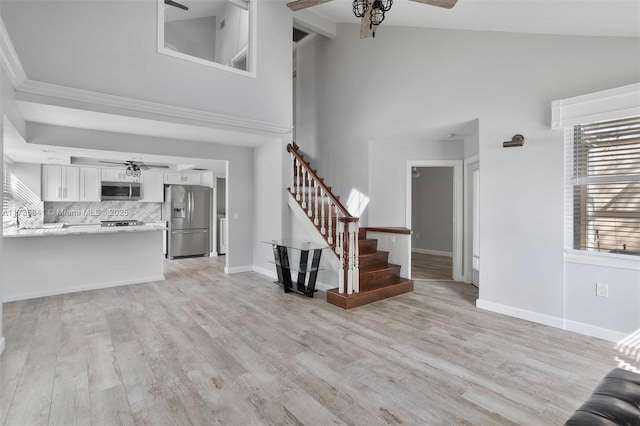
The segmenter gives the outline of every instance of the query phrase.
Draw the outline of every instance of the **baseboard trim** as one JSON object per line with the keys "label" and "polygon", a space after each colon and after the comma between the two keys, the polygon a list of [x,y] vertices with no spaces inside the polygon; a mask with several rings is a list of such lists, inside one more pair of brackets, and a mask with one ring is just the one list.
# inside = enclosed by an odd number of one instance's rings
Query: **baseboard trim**
{"label": "baseboard trim", "polygon": [[142,278],[117,282],[96,284],[82,287],[76,287],[36,292],[11,296],[3,298],[3,303],[25,300],[42,297],[73,293],[85,291],[116,287],[158,281],[164,281],[165,279],[164,275],[157,276],[145,277]]}
{"label": "baseboard trim", "polygon": [[566,330],[589,336],[598,338],[612,342],[618,343],[628,337],[628,334],[587,324],[569,320],[566,320]]}
{"label": "baseboard trim", "polygon": [[435,250],[416,248],[412,248],[411,251],[415,253],[426,254],[434,255],[438,256],[453,257],[453,253],[452,252],[448,252]]}
{"label": "baseboard trim", "polygon": [[0,354],[1,356],[5,348],[5,339],[6,338],[2,337],[0,339]]}
{"label": "baseboard trim", "polygon": [[277,273],[273,270],[254,265],[253,267],[253,271],[260,274],[268,277],[271,279],[277,280]]}
{"label": "baseboard trim", "polygon": [[561,329],[564,329],[564,320],[561,318],[547,315],[523,309],[479,299],[476,299],[476,306],[477,308],[517,318],[545,325]]}
{"label": "baseboard trim", "polygon": [[[270,278],[270,279],[277,280],[277,274],[275,271],[271,270],[258,266],[254,265],[253,267],[253,271],[260,274]],[[335,285],[331,285],[323,283],[319,281],[316,281],[316,287],[315,285],[316,290],[324,291],[325,292],[331,289],[336,287]]]}
{"label": "baseboard trim", "polygon": [[477,298],[476,307],[482,309],[525,320],[577,333],[584,335],[598,338],[616,343],[620,342],[629,336],[628,334],[583,323],[564,319],[522,309],[483,300]]}
{"label": "baseboard trim", "polygon": [[232,274],[248,272],[253,272],[253,266],[249,265],[250,266],[231,267],[233,268],[225,267],[224,269],[224,273],[227,274]]}

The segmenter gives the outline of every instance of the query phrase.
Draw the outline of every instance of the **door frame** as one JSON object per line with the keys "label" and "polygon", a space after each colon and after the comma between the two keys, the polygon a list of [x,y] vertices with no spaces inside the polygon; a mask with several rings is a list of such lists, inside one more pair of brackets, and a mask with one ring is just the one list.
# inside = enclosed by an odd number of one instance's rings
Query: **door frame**
{"label": "door frame", "polygon": [[[412,221],[412,167],[442,167],[453,168],[453,235],[452,278],[456,281],[464,282],[465,278],[463,264],[463,246],[464,224],[463,209],[464,204],[463,195],[463,176],[464,160],[407,160],[406,165],[406,217],[405,222],[407,228],[411,229]],[[411,244],[409,250],[409,271],[411,271]]]}

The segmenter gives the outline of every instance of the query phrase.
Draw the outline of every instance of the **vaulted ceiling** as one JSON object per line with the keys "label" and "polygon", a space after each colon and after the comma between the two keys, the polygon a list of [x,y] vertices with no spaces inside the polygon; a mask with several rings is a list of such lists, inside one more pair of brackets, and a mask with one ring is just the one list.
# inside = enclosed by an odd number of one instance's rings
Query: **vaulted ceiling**
{"label": "vaulted ceiling", "polygon": [[[567,35],[640,37],[640,1],[636,0],[459,0],[456,6],[451,10],[428,6],[407,0],[396,0],[381,27],[393,25],[401,26],[526,33]],[[310,10],[338,23],[356,23],[360,21],[352,14],[351,0],[334,0],[314,7]]]}

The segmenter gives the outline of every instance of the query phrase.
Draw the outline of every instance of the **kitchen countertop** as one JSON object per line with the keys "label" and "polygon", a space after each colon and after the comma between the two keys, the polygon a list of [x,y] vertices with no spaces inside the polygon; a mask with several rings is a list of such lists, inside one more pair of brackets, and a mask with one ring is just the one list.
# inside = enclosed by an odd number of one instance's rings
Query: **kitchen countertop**
{"label": "kitchen countertop", "polygon": [[43,228],[25,229],[5,229],[3,233],[3,237],[8,238],[31,237],[54,236],[80,235],[87,234],[107,234],[125,232],[138,232],[161,231],[167,230],[166,222],[151,222],[143,225],[133,226],[109,227],[103,227],[99,224],[73,225],[66,225],[63,227],[56,226],[53,224],[45,224]]}

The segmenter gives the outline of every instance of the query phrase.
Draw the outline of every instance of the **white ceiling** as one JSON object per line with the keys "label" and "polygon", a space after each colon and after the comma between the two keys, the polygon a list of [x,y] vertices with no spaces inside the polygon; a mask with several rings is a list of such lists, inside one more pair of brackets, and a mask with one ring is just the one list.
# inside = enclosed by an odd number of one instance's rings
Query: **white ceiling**
{"label": "white ceiling", "polygon": [[[591,36],[613,36],[640,37],[640,1],[636,0],[459,0],[456,6],[449,10],[405,0],[396,0],[378,31],[378,36],[382,36],[384,26],[402,26],[468,30]],[[309,9],[339,23],[358,23],[359,19],[354,16],[352,11],[351,0],[335,0]]]}

